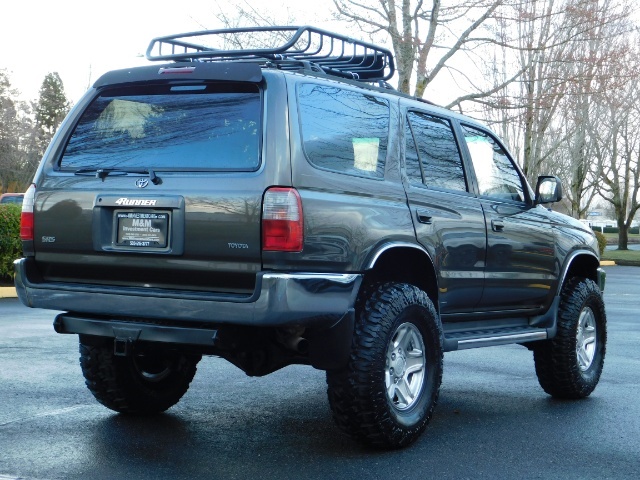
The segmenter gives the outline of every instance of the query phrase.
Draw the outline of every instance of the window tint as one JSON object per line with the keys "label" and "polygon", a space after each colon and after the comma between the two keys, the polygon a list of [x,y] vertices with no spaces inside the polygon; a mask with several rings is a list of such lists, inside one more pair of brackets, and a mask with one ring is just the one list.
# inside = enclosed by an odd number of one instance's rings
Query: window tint
{"label": "window tint", "polygon": [[409,112],[407,119],[406,136],[406,166],[407,174],[410,180],[417,183],[423,183],[430,187],[452,190],[466,191],[466,186],[462,162],[456,141],[449,121],[423,113]]}
{"label": "window tint", "polygon": [[383,177],[387,146],[389,115],[389,107],[386,101],[373,96],[331,86],[303,84],[298,88],[298,96],[302,135],[305,154],[311,163],[318,167],[349,174],[373,177]]}
{"label": "window tint", "polygon": [[425,182],[424,177],[419,159],[418,151],[414,137],[414,133],[408,117],[407,119],[405,129],[405,141],[406,145],[405,152],[405,168],[406,174],[410,182],[416,184],[424,184]]}
{"label": "window tint", "polygon": [[98,96],[85,111],[69,141],[61,161],[61,167],[73,169],[92,167],[139,167],[176,169],[255,170],[260,164],[260,137],[261,97],[257,86],[174,86],[167,85],[111,90]]}
{"label": "window tint", "polygon": [[509,200],[525,201],[521,178],[504,149],[487,133],[471,127],[463,126],[466,141],[472,160],[478,183],[480,195]]}

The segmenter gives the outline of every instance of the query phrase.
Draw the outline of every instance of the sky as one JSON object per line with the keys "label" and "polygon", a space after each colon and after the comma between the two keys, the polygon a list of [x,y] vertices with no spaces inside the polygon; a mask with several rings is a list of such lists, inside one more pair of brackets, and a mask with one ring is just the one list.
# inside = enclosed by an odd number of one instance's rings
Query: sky
{"label": "sky", "polygon": [[[13,88],[18,90],[23,100],[37,100],[40,87],[47,73],[58,72],[63,82],[68,100],[76,103],[92,83],[109,70],[150,64],[143,56],[151,39],[159,36],[222,27],[215,15],[219,11],[215,0],[110,0],[106,2],[92,2],[73,0],[4,0],[0,9],[0,68],[7,71]],[[287,13],[295,17],[297,24],[310,24],[323,28],[331,1],[277,0],[251,0],[255,7],[278,6],[275,15]],[[247,4],[242,0],[221,0],[219,4]],[[352,36],[354,32],[341,32]]]}

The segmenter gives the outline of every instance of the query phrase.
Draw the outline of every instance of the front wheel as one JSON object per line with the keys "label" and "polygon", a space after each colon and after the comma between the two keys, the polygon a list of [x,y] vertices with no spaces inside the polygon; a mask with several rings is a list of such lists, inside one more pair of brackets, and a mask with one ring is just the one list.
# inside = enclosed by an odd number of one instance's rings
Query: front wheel
{"label": "front wheel", "polygon": [[562,291],[557,323],[557,334],[553,339],[544,341],[534,346],[534,359],[537,377],[544,391],[557,398],[577,399],[586,397],[592,393],[598,383],[603,367],[606,350],[606,317],[603,299],[599,288],[592,280],[580,278],[572,278],[565,286]]}
{"label": "front wheel", "polygon": [[200,359],[201,355],[188,355],[154,346],[144,346],[136,345],[129,356],[114,356],[113,340],[96,341],[80,337],[80,362],[86,385],[97,400],[105,406],[115,411],[123,413],[148,414],[163,412],[178,402],[186,392],[196,372],[196,366]]}
{"label": "front wheel", "polygon": [[426,293],[414,286],[405,284],[384,284],[375,289],[359,312],[348,366],[344,370],[327,372],[328,396],[334,419],[339,427],[353,437],[371,445],[389,448],[403,447],[414,441],[425,429],[433,413],[437,400],[442,377],[443,360],[442,339],[442,330],[435,308]]}

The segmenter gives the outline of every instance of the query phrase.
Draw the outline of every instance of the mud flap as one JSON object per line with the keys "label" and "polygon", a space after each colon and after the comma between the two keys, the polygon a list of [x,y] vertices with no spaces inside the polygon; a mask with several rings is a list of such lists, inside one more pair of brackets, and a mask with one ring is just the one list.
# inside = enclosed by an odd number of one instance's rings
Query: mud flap
{"label": "mud flap", "polygon": [[318,331],[308,332],[305,336],[309,342],[309,360],[311,365],[315,368],[321,370],[328,370],[339,369],[347,365],[350,353],[355,321],[355,309],[349,309],[338,322],[328,329]]}

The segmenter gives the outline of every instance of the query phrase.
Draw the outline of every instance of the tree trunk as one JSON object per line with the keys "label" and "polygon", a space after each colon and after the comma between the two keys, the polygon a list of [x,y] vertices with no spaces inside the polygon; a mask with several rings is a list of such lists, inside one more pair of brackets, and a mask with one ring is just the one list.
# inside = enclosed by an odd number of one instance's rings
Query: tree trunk
{"label": "tree trunk", "polygon": [[619,229],[618,238],[618,250],[628,250],[628,228],[626,224],[624,223],[620,224],[620,221],[618,224]]}

